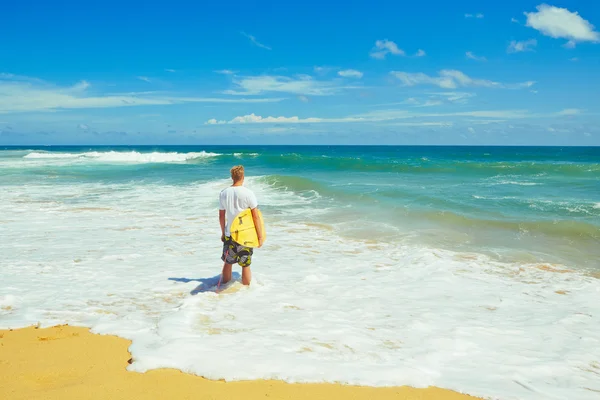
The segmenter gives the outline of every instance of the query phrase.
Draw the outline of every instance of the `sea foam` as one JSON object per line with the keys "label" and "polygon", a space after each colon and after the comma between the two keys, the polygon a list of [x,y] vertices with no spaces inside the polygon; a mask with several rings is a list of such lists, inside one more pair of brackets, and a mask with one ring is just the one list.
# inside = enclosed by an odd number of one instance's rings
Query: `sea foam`
{"label": "sea foam", "polygon": [[[316,225],[329,210],[313,206],[315,200],[270,187],[250,177],[245,184],[256,192],[265,217],[268,236],[264,247],[255,251],[252,264],[254,281],[248,289],[239,283],[239,268],[235,268],[235,281],[215,291],[221,266],[217,200],[219,191],[230,183],[226,180],[182,186],[125,183],[110,185],[83,183],[62,186],[59,195],[53,185],[31,184],[0,195],[0,280],[0,328],[13,328],[39,323],[44,326],[62,323],[91,327],[94,332],[118,335],[132,340],[130,370],[140,371],[163,367],[176,368],[212,379],[280,379],[292,382],[335,382],[372,386],[407,385],[422,387],[433,385],[481,396],[506,399],[595,399],[600,388],[597,373],[600,343],[599,317],[600,280],[563,266],[534,263],[500,263],[478,253],[461,253],[391,241],[344,240],[330,227]],[[40,203],[50,197],[56,201]]]}
{"label": "sea foam", "polygon": [[24,158],[31,159],[67,159],[94,160],[104,162],[146,163],[159,163],[182,162],[197,159],[215,157],[222,154],[202,151],[198,152],[183,153],[171,152],[172,153],[159,152],[143,153],[135,151],[125,152],[110,151],[106,152],[94,152],[72,153],[42,152],[33,152],[24,156]]}

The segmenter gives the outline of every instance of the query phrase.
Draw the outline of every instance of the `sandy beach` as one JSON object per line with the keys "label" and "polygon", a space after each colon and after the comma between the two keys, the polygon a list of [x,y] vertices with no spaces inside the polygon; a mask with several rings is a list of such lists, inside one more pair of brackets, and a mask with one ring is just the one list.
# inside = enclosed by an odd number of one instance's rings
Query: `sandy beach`
{"label": "sandy beach", "polygon": [[156,399],[164,398],[195,399],[324,399],[431,399],[446,400],[475,399],[473,397],[438,388],[418,389],[407,387],[371,388],[329,384],[290,384],[278,381],[254,381],[232,382],[212,381],[176,370],[165,369],[155,370],[144,373],[128,372],[126,368],[131,357],[128,351],[130,341],[114,336],[91,334],[89,329],[64,325],[41,329],[34,327],[12,330],[0,330],[0,369],[2,373],[0,384],[0,398],[13,400],[24,399]]}

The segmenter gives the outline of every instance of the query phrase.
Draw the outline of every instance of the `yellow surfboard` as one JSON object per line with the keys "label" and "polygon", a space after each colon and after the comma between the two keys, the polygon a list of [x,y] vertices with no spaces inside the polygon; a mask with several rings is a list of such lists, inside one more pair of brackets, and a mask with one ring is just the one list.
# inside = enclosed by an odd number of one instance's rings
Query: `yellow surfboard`
{"label": "yellow surfboard", "polygon": [[[259,243],[252,215],[251,209],[248,208],[237,215],[232,222],[230,230],[232,240],[239,244],[248,247],[258,247]],[[257,208],[257,215],[260,221],[263,234],[263,240],[266,240],[266,232],[264,226],[264,221],[262,217],[262,213]]]}

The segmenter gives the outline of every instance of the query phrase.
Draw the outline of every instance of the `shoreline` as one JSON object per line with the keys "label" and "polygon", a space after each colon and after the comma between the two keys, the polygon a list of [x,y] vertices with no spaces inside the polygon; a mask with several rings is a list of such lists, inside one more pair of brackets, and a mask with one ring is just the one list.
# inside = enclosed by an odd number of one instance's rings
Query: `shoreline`
{"label": "shoreline", "polygon": [[132,355],[128,351],[131,341],[116,336],[95,334],[88,328],[59,325],[46,328],[31,326],[24,328],[0,330],[0,368],[4,376],[0,384],[0,398],[15,400],[20,399],[158,399],[163,398],[192,399],[306,399],[391,399],[424,400],[428,399],[451,400],[472,400],[478,398],[450,390],[432,387],[422,389],[405,386],[391,387],[378,387],[356,386],[328,383],[288,383],[283,381],[269,380],[240,381],[228,382],[211,380],[174,369],[157,369],[142,373],[125,370]]}

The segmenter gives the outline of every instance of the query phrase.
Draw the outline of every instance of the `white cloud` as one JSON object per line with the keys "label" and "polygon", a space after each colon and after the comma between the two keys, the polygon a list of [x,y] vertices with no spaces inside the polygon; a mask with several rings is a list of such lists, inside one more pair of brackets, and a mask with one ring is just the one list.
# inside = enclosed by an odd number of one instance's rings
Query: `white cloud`
{"label": "white cloud", "polygon": [[396,123],[390,123],[385,125],[388,126],[403,126],[424,127],[452,127],[454,123],[450,122],[398,122]]}
{"label": "white cloud", "polygon": [[[485,110],[437,113],[419,113],[401,109],[384,109],[361,114],[350,115],[345,117],[331,118],[323,118],[317,117],[301,118],[297,116],[288,117],[282,116],[275,117],[273,116],[263,117],[254,113],[236,117],[230,120],[209,119],[205,124],[210,125],[255,124],[275,124],[338,123],[385,123],[389,125],[420,126],[452,126],[453,122],[441,122],[438,118],[460,118],[462,122],[476,125],[501,123],[510,120],[533,118],[546,118],[550,117],[578,115],[583,111],[578,109],[566,109],[559,112],[544,114],[536,114],[524,109],[504,110]],[[472,127],[467,127],[468,131],[475,135],[476,130]],[[405,103],[413,103],[412,99],[406,99]],[[405,122],[392,122],[399,120],[410,120]],[[424,103],[423,106],[436,105]],[[453,92],[445,92],[450,95]],[[509,129],[514,126],[508,125]]]}
{"label": "white cloud", "polygon": [[526,26],[530,27],[537,30],[543,34],[555,38],[562,38],[577,42],[582,42],[587,41],[596,42],[600,41],[600,34],[596,32],[594,26],[584,19],[576,12],[572,12],[565,8],[560,8],[542,4],[536,7],[538,11],[529,13],[525,12],[527,19]]}
{"label": "white cloud", "polygon": [[272,76],[267,75],[263,76],[253,76],[234,79],[233,83],[238,87],[238,90],[228,90],[223,93],[233,95],[257,95],[262,93],[271,92],[290,93],[300,95],[305,95],[320,96],[333,95],[344,89],[352,89],[358,87],[346,86],[339,86],[338,82],[332,81],[315,80],[311,76],[303,75],[292,78],[281,76]]}
{"label": "white cloud", "polygon": [[422,57],[426,56],[426,52],[424,50],[420,49],[419,49],[415,55],[417,57]]}
{"label": "white cloud", "polygon": [[72,91],[77,92],[84,91],[90,87],[91,85],[90,83],[84,80],[83,80],[75,84],[71,89]]}
{"label": "white cloud", "polygon": [[526,82],[521,83],[513,85],[512,84],[512,88],[529,88],[533,86],[537,82],[533,81],[528,81]]}
{"label": "white cloud", "polygon": [[25,76],[17,75],[9,73],[0,73],[0,80],[8,80],[16,82],[26,82],[42,84],[45,83],[43,80],[36,78]]}
{"label": "white cloud", "polygon": [[[496,122],[501,119],[518,119],[536,117],[527,110],[504,110],[474,111],[447,113],[415,113],[404,110],[393,109],[391,110],[383,110],[373,111],[366,113],[337,118],[301,118],[296,116],[290,117],[281,116],[277,117],[270,116],[263,117],[254,113],[236,117],[228,121],[224,120],[211,119],[205,122],[206,125],[256,124],[293,124],[316,123],[354,123],[377,122],[385,122],[403,119],[445,118],[452,117],[464,117],[477,118],[476,123]],[[447,125],[447,122],[431,121],[412,121],[398,124],[421,126]]]}
{"label": "white cloud", "polygon": [[137,79],[144,81],[148,83],[151,83],[151,79],[149,77],[143,76],[138,76]]}
{"label": "white cloud", "polygon": [[315,66],[314,68],[314,72],[321,75],[324,75],[337,68],[326,66]]}
{"label": "white cloud", "polygon": [[521,88],[530,87],[536,83],[532,81],[516,84],[503,84],[488,80],[471,78],[460,71],[456,70],[441,70],[438,77],[432,77],[423,73],[411,73],[394,71],[390,72],[406,86],[412,86],[424,84],[434,85],[446,89],[454,89],[460,87],[476,87],[499,88]]}
{"label": "white cloud", "polygon": [[177,70],[171,69],[165,69],[166,72],[175,73],[176,71]]}
{"label": "white cloud", "polygon": [[228,75],[232,75],[235,74],[235,71],[227,69],[222,69],[224,70],[215,70],[214,72],[218,74]]}
{"label": "white cloud", "polygon": [[511,41],[506,52],[511,53],[524,52],[529,51],[533,51],[532,47],[534,47],[538,44],[536,39],[528,39],[530,40],[522,41]]}
{"label": "white cloud", "polygon": [[518,119],[531,117],[534,116],[526,110],[502,110],[498,111],[481,111],[459,112],[449,114],[439,115],[440,116],[463,116],[467,117],[488,118],[495,118]]}
{"label": "white cloud", "polygon": [[481,56],[477,56],[473,53],[469,51],[467,52],[466,53],[466,57],[473,60],[478,61],[487,61],[486,57]]}
{"label": "white cloud", "polygon": [[448,102],[454,103],[458,103],[462,104],[466,103],[469,98],[476,96],[476,94],[474,93],[460,92],[440,92],[436,93],[432,93],[433,95],[445,97]]}
{"label": "white cloud", "polygon": [[268,50],[272,50],[272,48],[261,43],[255,38],[255,36],[244,33],[246,32],[241,32],[242,35],[246,37],[255,45],[261,48],[267,49]]}
{"label": "white cloud", "polygon": [[399,49],[395,42],[386,39],[382,40],[376,40],[375,47],[371,50],[370,55],[372,58],[379,59],[384,59],[388,54],[405,56],[405,52],[401,49]]}
{"label": "white cloud", "polygon": [[506,122],[506,120],[504,119],[493,119],[473,120],[468,120],[468,119],[464,121],[470,123],[477,125],[485,125],[496,124],[504,122]]}
{"label": "white cloud", "polygon": [[298,99],[301,101],[305,103],[308,103],[309,102],[309,98],[305,96],[301,95],[300,96],[299,94]]}
{"label": "white cloud", "polygon": [[85,124],[80,124],[79,123],[78,128],[84,130],[89,130],[89,126]]}
{"label": "white cloud", "polygon": [[362,78],[363,74],[362,72],[356,70],[350,69],[346,69],[348,70],[342,70],[338,72],[338,75],[342,77],[358,78]]}
{"label": "white cloud", "polygon": [[562,116],[571,116],[580,115],[582,112],[582,110],[573,108],[571,109],[565,109],[557,113],[557,115]]}
{"label": "white cloud", "polygon": [[576,42],[572,40],[570,40],[562,46],[568,49],[574,49],[576,46]]}
{"label": "white cloud", "polygon": [[166,104],[174,104],[190,102],[193,103],[266,103],[279,102],[286,99],[282,98],[256,98],[252,99],[240,98],[217,98],[195,97],[171,97],[164,96],[156,98],[169,102]]}
{"label": "white cloud", "polygon": [[416,98],[412,97],[407,99],[403,102],[397,104],[411,105],[417,107],[426,107],[437,106],[450,103],[462,104],[466,104],[469,97],[476,96],[472,93],[450,92],[440,92],[438,93],[430,93],[430,97],[425,100],[420,100]]}
{"label": "white cloud", "polygon": [[436,85],[442,88],[452,89],[457,87],[456,83],[453,79],[446,77],[431,77],[423,73],[412,73],[397,71],[392,71],[391,74],[402,82],[406,86],[413,86],[421,84],[429,84]]}
{"label": "white cloud", "polygon": [[355,122],[360,122],[364,119],[351,117],[341,118],[300,118],[296,116],[290,117],[278,116],[280,117],[271,117],[273,116],[263,117],[253,113],[247,115],[235,117],[231,120],[227,121],[212,119],[209,120],[205,123],[210,125],[219,124],[237,124],[278,123],[298,124],[301,123],[332,123]]}
{"label": "white cloud", "polygon": [[181,97],[154,92],[103,94],[95,94],[89,93],[90,83],[86,81],[82,81],[70,87],[59,87],[33,78],[25,79],[6,74],[0,76],[0,113],[8,113],[42,111],[52,111],[64,109],[108,108],[153,105],[165,105],[192,102],[219,103],[256,103],[281,101],[281,98],[273,99],[245,99],[190,97]]}
{"label": "white cloud", "polygon": [[514,23],[519,23],[519,21],[513,17],[512,19],[511,17],[511,22]]}
{"label": "white cloud", "polygon": [[[420,117],[442,117],[446,118],[451,117],[466,117],[482,119],[477,121],[484,122],[488,121],[492,119],[496,120],[501,119],[520,119],[533,117],[535,115],[526,110],[486,110],[482,111],[470,111],[462,112],[421,114]],[[471,122],[471,120],[466,120]]]}
{"label": "white cloud", "polygon": [[321,120],[318,118],[311,118],[301,119],[297,116],[291,117],[285,117],[281,116],[277,117],[264,117],[258,116],[254,114],[249,115],[241,116],[236,117],[228,122],[234,124],[239,123],[243,124],[244,123],[303,123],[318,122]]}
{"label": "white cloud", "polygon": [[494,110],[472,111],[459,112],[441,113],[414,113],[406,110],[390,109],[386,110],[379,110],[351,116],[355,118],[361,118],[362,121],[374,122],[378,122],[402,119],[427,118],[443,118],[456,117],[475,118],[483,120],[494,119],[492,120],[520,119],[531,118],[537,116],[526,110]]}
{"label": "white cloud", "polygon": [[461,86],[468,86],[491,87],[497,87],[502,85],[499,83],[487,80],[479,79],[473,79],[469,77],[465,74],[460,71],[456,70],[440,70],[440,76],[446,79],[450,79],[454,81],[457,85],[454,87]]}
{"label": "white cloud", "polygon": [[430,100],[427,100],[422,104],[419,105],[419,107],[429,107],[442,105],[443,103],[442,101],[433,99],[428,99]]}
{"label": "white cloud", "polygon": [[467,13],[466,15],[465,13],[465,18],[473,18],[482,19],[484,18],[484,14],[480,13],[474,14]]}

